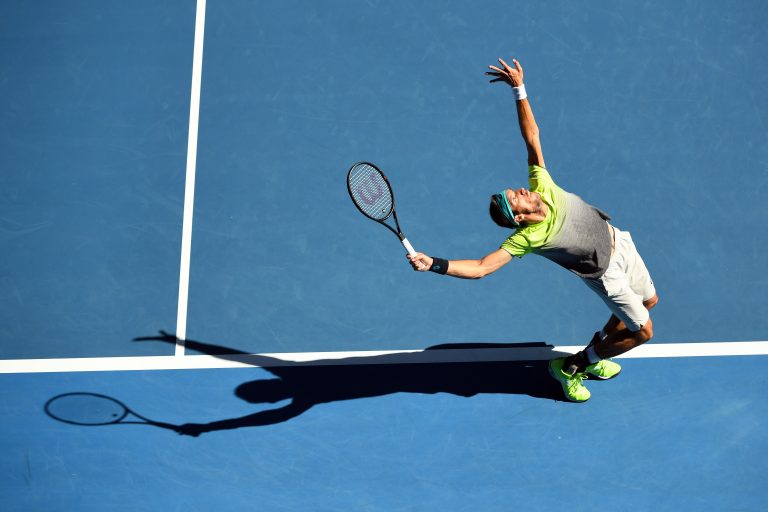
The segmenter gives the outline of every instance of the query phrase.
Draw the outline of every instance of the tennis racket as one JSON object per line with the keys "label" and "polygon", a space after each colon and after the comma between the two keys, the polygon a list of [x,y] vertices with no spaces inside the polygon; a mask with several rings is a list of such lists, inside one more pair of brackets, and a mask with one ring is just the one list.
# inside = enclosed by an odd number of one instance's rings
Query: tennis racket
{"label": "tennis racket", "polygon": [[[351,167],[347,176],[347,185],[349,194],[356,207],[367,217],[385,226],[397,236],[410,255],[415,255],[416,252],[401,230],[395,209],[394,196],[390,183],[382,171],[374,164],[367,162],[358,162]],[[391,217],[394,219],[395,228],[385,222]]]}
{"label": "tennis racket", "polygon": [[116,399],[103,395],[92,393],[77,392],[62,394],[52,398],[45,404],[44,410],[50,417],[65,423],[84,426],[98,426],[118,424],[139,424],[155,426],[172,430],[178,430],[175,425],[150,420],[129,409],[126,405]]}

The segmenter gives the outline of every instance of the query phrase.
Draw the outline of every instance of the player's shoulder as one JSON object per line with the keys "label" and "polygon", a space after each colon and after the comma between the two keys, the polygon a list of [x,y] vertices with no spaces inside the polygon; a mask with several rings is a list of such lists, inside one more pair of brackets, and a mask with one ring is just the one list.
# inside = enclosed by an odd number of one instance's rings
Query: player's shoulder
{"label": "player's shoulder", "polygon": [[499,248],[504,250],[513,257],[521,258],[531,251],[531,242],[524,228],[520,228],[507,237]]}

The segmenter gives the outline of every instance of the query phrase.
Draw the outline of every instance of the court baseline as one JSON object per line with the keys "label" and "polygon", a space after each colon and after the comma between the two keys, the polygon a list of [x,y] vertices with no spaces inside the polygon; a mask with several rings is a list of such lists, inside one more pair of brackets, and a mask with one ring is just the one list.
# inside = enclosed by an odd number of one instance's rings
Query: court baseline
{"label": "court baseline", "polygon": [[[582,346],[551,346],[543,344],[538,346],[491,348],[424,350],[321,352],[255,354],[163,356],[85,358],[34,359],[0,360],[0,373],[33,373],[156,370],[170,370],[258,367],[268,357],[271,366],[302,364],[331,365],[429,363],[544,360],[553,358],[559,354],[576,353]],[[748,341],[744,342],[713,342],[652,344],[644,345],[618,357],[620,358],[658,358],[768,355],[768,341]]]}

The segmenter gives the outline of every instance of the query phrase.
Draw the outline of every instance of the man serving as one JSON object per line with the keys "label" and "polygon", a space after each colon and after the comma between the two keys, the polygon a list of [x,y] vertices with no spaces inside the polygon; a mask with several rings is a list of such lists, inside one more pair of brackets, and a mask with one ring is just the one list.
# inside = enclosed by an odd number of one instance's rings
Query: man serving
{"label": "man serving", "polygon": [[514,231],[497,250],[478,260],[448,260],[419,253],[408,257],[415,271],[429,271],[461,278],[477,279],[493,273],[517,257],[532,253],[545,257],[574,273],[606,303],[612,313],[608,321],[584,349],[571,356],[550,361],[549,372],[562,385],[566,398],[577,403],[589,400],[590,393],[583,382],[585,378],[608,379],[615,377],[622,368],[609,359],[624,353],[651,339],[653,332],[649,311],[659,301],[653,283],[629,233],[609,225],[610,216],[556,185],[545,166],[537,126],[526,94],[521,64],[513,59],[513,67],[500,58],[498,66],[489,66],[491,83],[504,82],[513,88],[521,133],[527,148],[529,171],[529,188],[505,189],[491,197],[489,212],[495,224]]}

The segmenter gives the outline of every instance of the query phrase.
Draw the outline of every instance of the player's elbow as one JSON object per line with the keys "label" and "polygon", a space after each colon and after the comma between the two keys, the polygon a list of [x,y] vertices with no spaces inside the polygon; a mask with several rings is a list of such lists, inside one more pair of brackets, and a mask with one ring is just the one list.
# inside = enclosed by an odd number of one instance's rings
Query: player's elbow
{"label": "player's elbow", "polygon": [[524,138],[529,145],[537,145],[540,141],[540,133],[539,128],[535,126],[527,129],[524,133]]}
{"label": "player's elbow", "polygon": [[502,249],[500,249],[492,253],[477,261],[475,277],[477,279],[487,276],[495,272],[512,260],[511,257],[507,252]]}
{"label": "player's elbow", "polygon": [[[467,279],[476,280],[481,279],[490,273],[485,265],[484,265],[479,261],[469,268],[465,269],[461,273],[460,277]],[[450,266],[449,271],[450,273]]]}
{"label": "player's elbow", "polygon": [[489,275],[496,271],[498,269],[485,265],[479,265],[473,278],[474,279],[480,279]]}

